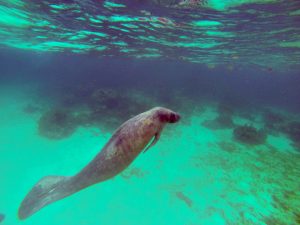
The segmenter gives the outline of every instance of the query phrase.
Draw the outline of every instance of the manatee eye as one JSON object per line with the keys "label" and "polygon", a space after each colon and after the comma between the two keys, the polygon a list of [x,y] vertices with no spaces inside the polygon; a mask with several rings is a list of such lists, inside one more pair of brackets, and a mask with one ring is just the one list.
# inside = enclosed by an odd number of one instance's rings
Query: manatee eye
{"label": "manatee eye", "polygon": [[168,122],[168,118],[166,114],[162,113],[159,113],[158,116],[160,121],[163,122]]}
{"label": "manatee eye", "polygon": [[177,122],[180,118],[179,114],[176,113],[172,113],[170,114],[169,123],[173,123]]}
{"label": "manatee eye", "polygon": [[176,119],[176,115],[173,113],[171,113],[170,118],[170,122],[174,122]]}

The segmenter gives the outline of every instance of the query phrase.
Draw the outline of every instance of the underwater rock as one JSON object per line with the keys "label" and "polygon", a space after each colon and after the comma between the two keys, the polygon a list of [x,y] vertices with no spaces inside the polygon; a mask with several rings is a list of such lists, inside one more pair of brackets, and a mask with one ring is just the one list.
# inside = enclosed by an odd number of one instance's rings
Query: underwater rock
{"label": "underwater rock", "polygon": [[265,143],[266,139],[267,136],[265,132],[261,130],[260,131],[253,127],[248,125],[243,125],[245,126],[239,126],[234,129],[233,132],[234,139],[242,143],[252,145],[259,145]]}
{"label": "underwater rock", "polygon": [[81,126],[87,127],[95,125],[91,119],[91,112],[89,111],[81,111],[79,112],[75,115],[74,115],[73,119],[74,117],[75,124],[77,124]]}
{"label": "underwater rock", "polygon": [[88,118],[89,123],[90,123],[103,126],[109,129],[110,130],[111,128],[116,126],[121,123],[125,120],[140,112],[143,112],[147,106],[146,104],[140,104],[131,100],[132,99],[124,98],[123,99],[119,101],[123,101],[123,103],[118,103],[118,107],[106,105],[106,110],[101,109],[97,108],[93,109],[89,117]]}
{"label": "underwater rock", "polygon": [[296,150],[300,152],[300,142],[293,142],[293,146]]}
{"label": "underwater rock", "polygon": [[253,122],[256,121],[257,121],[257,117],[256,116],[257,112],[256,112],[252,109],[251,111],[247,109],[248,110],[238,110],[240,111],[236,114],[240,117]]}
{"label": "underwater rock", "polygon": [[91,109],[91,113],[88,119],[89,123],[96,124],[104,125],[106,127],[115,127],[123,121],[133,116],[138,113],[146,110],[150,106],[146,103],[138,102],[123,94],[123,95],[117,91],[107,88],[102,88],[94,91],[87,106]]}
{"label": "underwater rock", "polygon": [[267,111],[266,113],[265,111],[264,118],[265,122],[269,124],[274,123],[280,123],[284,122],[285,119],[284,116],[279,114],[272,111]]}
{"label": "underwater rock", "polygon": [[270,111],[268,111],[264,114],[265,128],[276,134],[282,133],[288,136],[288,137],[293,143],[293,147],[298,150],[300,151],[300,122],[298,121],[287,121],[287,117],[286,119],[283,115]]}
{"label": "underwater rock", "polygon": [[221,128],[231,128],[235,126],[232,120],[232,117],[228,115],[221,115],[217,117],[215,121],[218,123]]}
{"label": "underwater rock", "polygon": [[138,106],[132,102],[129,98],[123,95],[118,91],[114,89],[108,88],[96,88],[92,85],[85,85],[83,88],[75,87],[61,98],[61,106],[70,110],[71,109],[77,112],[77,115],[74,115],[73,120],[78,125],[87,127],[91,126],[95,126],[107,129],[112,131],[115,127],[131,116],[142,111],[144,111],[149,107],[145,107],[141,110],[135,110]]}
{"label": "underwater rock", "polygon": [[40,119],[38,123],[38,130],[40,135],[46,137],[50,139],[60,139],[65,138],[69,136],[76,130],[77,126],[77,124],[73,116],[67,111],[60,109],[53,109],[51,110],[46,112]]}
{"label": "underwater rock", "polygon": [[92,94],[88,103],[88,105],[94,113],[99,113],[104,112],[106,115],[108,110],[112,111],[117,109],[119,110],[121,109],[119,108],[124,106],[124,100],[117,92],[117,91],[107,88],[99,88],[101,89],[96,89]]}
{"label": "underwater rock", "polygon": [[300,141],[300,122],[296,121],[294,121],[289,123],[285,126],[284,131],[285,129],[285,133],[287,133],[293,141],[298,141],[296,142]]}
{"label": "underwater rock", "polygon": [[226,115],[231,117],[232,116],[234,111],[232,107],[227,104],[224,103],[220,103],[217,108],[218,114],[221,115]]}
{"label": "underwater rock", "polygon": [[286,135],[294,142],[294,146],[298,149],[300,149],[300,122],[298,121],[294,121],[285,125],[283,130]]}
{"label": "underwater rock", "polygon": [[1,213],[0,214],[0,223],[5,219],[5,215]]}
{"label": "underwater rock", "polygon": [[266,111],[263,116],[264,121],[265,125],[265,128],[272,131],[276,131],[277,132],[281,130],[282,126],[285,121],[285,120],[284,116],[281,115],[272,111]]}

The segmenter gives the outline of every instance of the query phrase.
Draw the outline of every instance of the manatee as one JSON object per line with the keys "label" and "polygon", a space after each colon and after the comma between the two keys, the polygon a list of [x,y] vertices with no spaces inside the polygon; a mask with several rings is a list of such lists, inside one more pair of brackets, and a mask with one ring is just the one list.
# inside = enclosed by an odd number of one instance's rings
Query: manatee
{"label": "manatee", "polygon": [[161,133],[164,127],[167,123],[175,123],[180,119],[180,115],[166,108],[160,107],[156,107],[130,119],[121,125],[114,133],[108,142],[89,164],[76,174],[73,176],[47,176],[41,179],[24,198],[19,208],[18,215],[19,219],[25,219],[27,218],[45,206],[71,195],[83,189],[95,184],[109,179],[117,175],[129,166],[139,154],[143,151],[145,152],[158,141]]}

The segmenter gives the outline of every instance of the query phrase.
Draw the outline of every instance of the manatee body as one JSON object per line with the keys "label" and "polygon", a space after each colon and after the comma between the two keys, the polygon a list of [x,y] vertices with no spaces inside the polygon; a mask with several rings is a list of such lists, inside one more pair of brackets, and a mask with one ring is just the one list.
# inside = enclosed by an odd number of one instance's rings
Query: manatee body
{"label": "manatee body", "polygon": [[[143,150],[145,151],[156,143],[165,124],[177,122],[180,118],[180,115],[168,109],[160,107],[155,107],[128,120],[117,129],[108,142],[93,160],[77,174],[69,177],[61,176],[48,176],[41,179],[32,189],[21,203],[18,213],[19,219],[25,219],[47,205],[66,197],[92,185],[111,178],[118,174],[130,165],[133,161]],[[147,144],[153,139],[152,143],[149,145]]]}

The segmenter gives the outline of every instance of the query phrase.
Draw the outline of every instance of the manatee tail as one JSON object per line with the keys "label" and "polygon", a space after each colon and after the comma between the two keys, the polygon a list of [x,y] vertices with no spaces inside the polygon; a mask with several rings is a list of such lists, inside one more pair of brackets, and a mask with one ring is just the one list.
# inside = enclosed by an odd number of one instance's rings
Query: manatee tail
{"label": "manatee tail", "polygon": [[35,185],[22,202],[19,208],[18,215],[19,219],[25,219],[33,214],[45,206],[56,201],[65,197],[75,192],[71,191],[69,183],[70,177],[58,176],[48,176],[43,178]]}

